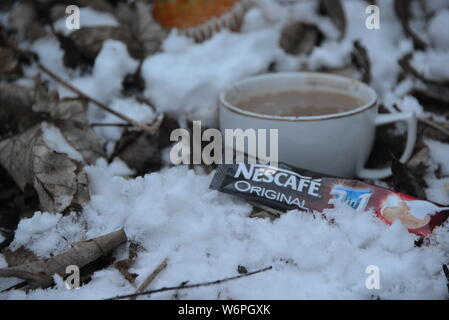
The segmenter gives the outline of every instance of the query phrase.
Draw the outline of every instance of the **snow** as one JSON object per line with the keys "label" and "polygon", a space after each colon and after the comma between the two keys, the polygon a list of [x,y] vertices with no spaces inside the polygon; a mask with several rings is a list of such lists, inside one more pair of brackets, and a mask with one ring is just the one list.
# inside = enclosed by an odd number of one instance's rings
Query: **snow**
{"label": "snow", "polygon": [[[350,298],[369,299],[374,294],[386,299],[397,298],[403,299],[412,298],[439,299],[447,297],[446,281],[440,266],[447,261],[448,229],[441,233],[441,245],[414,247],[417,237],[409,233],[400,223],[389,227],[374,216],[372,212],[357,212],[343,206],[326,212],[328,219],[335,219],[334,224],[321,217],[293,210],[275,221],[249,218],[250,205],[208,188],[211,175],[200,176],[185,167],[176,167],[129,180],[116,175],[116,170],[101,160],[96,165],[87,168],[91,183],[92,200],[83,215],[88,229],[87,238],[93,237],[124,227],[129,239],[137,242],[147,250],[140,254],[132,271],[139,274],[137,285],[165,257],[169,257],[168,267],[152,284],[153,288],[176,285],[187,279],[191,283],[217,279],[236,274],[237,265],[244,265],[249,271],[272,265],[274,269],[263,274],[220,285],[180,292],[182,299],[223,298],[245,299]],[[4,298],[28,298],[32,299],[51,298],[104,298],[135,291],[116,270],[110,268],[96,273],[90,283],[75,291],[66,290],[63,286],[44,290],[35,290],[25,297],[16,291],[2,294]],[[38,212],[34,222],[25,220],[20,230],[39,235],[45,230],[47,238],[57,237],[57,230],[51,228],[59,218],[50,218]],[[365,288],[366,268],[370,265],[378,265],[381,271],[381,289],[374,292]],[[151,297],[157,299],[170,299],[173,293],[167,292]],[[27,242],[23,237],[19,243]]]}
{"label": "snow", "polygon": [[430,154],[431,158],[439,164],[441,168],[441,173],[444,175],[449,175],[449,144],[430,139],[426,139],[425,142],[427,146],[428,146],[430,150]]}
{"label": "snow", "polygon": [[21,220],[19,224],[13,241],[9,248],[14,251],[23,246],[31,250],[39,257],[48,257],[52,254],[59,254],[68,249],[71,243],[79,241],[84,239],[84,233],[83,226],[78,217],[73,213],[69,215],[65,216],[58,214],[43,212],[36,212],[31,218]]}
{"label": "snow", "polygon": [[437,81],[440,80],[444,81],[449,79],[449,69],[441,66],[449,66],[449,49],[445,51],[435,51],[430,49],[424,52],[417,52],[413,54],[412,64],[425,78],[435,80]]}
{"label": "snow", "polygon": [[441,32],[444,30],[449,30],[449,9],[441,9],[437,11],[435,15],[430,22],[428,32],[433,45],[437,48],[443,50],[449,50],[449,34],[446,32]]}
{"label": "snow", "polygon": [[[122,83],[123,79],[127,74],[134,73],[138,65],[137,61],[130,57],[126,45],[121,42],[114,40],[108,40],[103,43],[103,46],[95,61],[92,74],[76,78],[71,82],[74,86],[91,96],[99,100],[104,103],[110,103],[114,97],[120,94],[122,87]],[[62,97],[67,96],[74,96],[74,93],[65,88],[61,88],[60,93]]]}
{"label": "snow", "polygon": [[[127,98],[119,97],[112,100],[109,107],[114,110],[135,120],[143,123],[150,124],[155,120],[156,115],[149,105],[137,102],[135,98]],[[94,129],[97,135],[102,142],[106,143],[106,148],[109,154],[111,154],[117,141],[121,138],[124,128],[116,126],[96,126]],[[101,124],[125,124],[125,121],[112,114],[95,109],[93,110],[96,112],[92,112],[89,121]]]}
{"label": "snow", "polygon": [[[264,29],[247,34],[237,34],[225,30],[217,34],[211,39],[199,44],[193,44],[177,33],[172,32],[164,44],[164,48],[169,50],[146,58],[142,67],[143,76],[148,86],[145,93],[154,103],[158,110],[191,119],[202,120],[208,124],[214,123],[216,114],[216,100],[219,91],[238,79],[266,71],[277,50],[278,33],[274,30]],[[183,51],[178,51],[181,46]]]}
{"label": "snow", "polygon": [[[117,26],[119,25],[115,17],[108,13],[95,10],[89,7],[83,7],[79,9],[80,23],[80,28],[88,26]],[[54,24],[54,30],[61,32],[66,35],[68,35],[76,30],[68,29],[66,26],[66,20],[68,16],[67,15],[57,20]]]}
{"label": "snow", "polygon": [[[274,270],[220,285],[177,292],[180,299],[220,298],[225,299],[370,299],[375,295],[383,299],[448,299],[448,293],[441,265],[449,261],[449,226],[435,228],[429,245],[415,246],[416,235],[410,234],[398,221],[389,227],[377,218],[373,212],[357,212],[342,205],[324,212],[327,218],[298,211],[291,211],[274,221],[250,218],[251,207],[245,202],[208,188],[212,175],[198,174],[184,166],[163,168],[160,172],[129,179],[133,172],[122,161],[99,159],[94,165],[84,168],[88,175],[91,200],[82,213],[65,215],[36,212],[31,218],[20,220],[11,248],[15,250],[23,246],[44,259],[65,251],[73,242],[102,235],[123,228],[131,241],[138,242],[143,248],[130,271],[138,274],[137,285],[165,258],[169,258],[168,267],[151,283],[151,288],[177,285],[187,280],[191,283],[208,281],[236,275],[238,265],[243,265],[250,271],[272,265]],[[401,26],[393,13],[391,0],[378,1],[382,17],[380,30],[366,30],[365,25],[365,2],[346,0],[344,6],[348,19],[347,34],[340,44],[339,34],[329,18],[318,16],[311,1],[294,4],[291,8],[281,7],[273,1],[264,0],[247,13],[241,34],[224,30],[202,43],[197,43],[173,30],[163,44],[161,52],[146,58],[142,67],[142,74],[146,83],[145,95],[153,102],[157,110],[169,113],[179,120],[194,119],[211,125],[215,123],[217,93],[235,80],[266,71],[273,61],[278,71],[343,67],[349,63],[353,40],[360,40],[367,49],[372,65],[373,85],[391,112],[396,104],[402,111],[414,111],[420,116],[427,116],[419,102],[407,93],[414,84],[408,77],[396,84],[400,69],[396,62],[399,57],[412,50],[412,42],[404,37]],[[138,62],[131,58],[123,42],[109,40],[104,43],[91,72],[84,74],[65,68],[62,62],[63,53],[55,37],[44,37],[27,46],[39,55],[40,62],[83,91],[129,117],[147,123],[154,121],[156,113],[147,106],[121,94],[123,77],[137,69]],[[93,273],[91,281],[77,290],[68,290],[58,276],[55,287],[28,291],[14,290],[0,294],[2,299],[100,299],[134,292],[135,288],[113,267]],[[317,23],[327,39],[307,57],[286,55],[278,46],[280,29],[287,23],[298,20]],[[447,34],[437,30],[445,25],[447,12],[440,10],[432,20],[428,36],[436,47],[415,55],[416,67],[428,77],[446,77],[448,68],[438,68],[438,63],[447,63]],[[50,147],[77,160],[82,156],[70,146],[56,127],[44,125],[44,139]],[[425,176],[429,187],[426,191],[428,199],[449,205],[449,177]],[[430,150],[431,166],[440,166],[442,175],[449,175],[449,145],[437,141],[425,140]],[[124,128],[119,127],[94,127],[110,155]],[[81,16],[81,24],[114,25],[114,18],[87,8]],[[123,121],[91,104],[88,113],[89,121],[97,123],[123,123]],[[366,268],[371,265],[379,266],[381,273],[380,290],[366,289]],[[174,291],[152,295],[150,299],[172,299]],[[51,81],[62,97],[75,95]],[[127,246],[123,245],[115,253],[117,258],[126,257]],[[0,279],[1,288],[7,287],[11,280]],[[25,74],[30,77],[37,73],[31,66]],[[5,266],[4,257],[0,255],[0,266]],[[55,25],[59,29],[63,23],[59,21]]]}

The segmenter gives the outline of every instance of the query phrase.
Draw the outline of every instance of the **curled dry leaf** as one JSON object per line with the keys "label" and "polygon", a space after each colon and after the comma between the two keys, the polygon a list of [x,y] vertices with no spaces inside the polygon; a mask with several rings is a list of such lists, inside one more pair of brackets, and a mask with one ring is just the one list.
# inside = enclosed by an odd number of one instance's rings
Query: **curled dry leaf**
{"label": "curled dry leaf", "polygon": [[415,48],[421,50],[426,49],[427,45],[412,29],[410,26],[410,20],[411,10],[410,5],[412,1],[410,0],[394,0],[394,8],[397,16],[400,20],[403,29],[405,34],[412,39]]}
{"label": "curled dry leaf", "polygon": [[352,59],[352,63],[357,69],[361,74],[361,80],[364,82],[369,84],[371,81],[371,64],[370,62],[368,53],[365,47],[358,40],[354,42],[354,46],[353,50],[351,54]]}
{"label": "curled dry leaf", "polygon": [[126,130],[122,135],[121,139],[117,143],[112,157],[118,157],[123,161],[131,168],[135,170],[138,175],[154,171],[154,168],[160,168],[159,139],[158,134],[151,135],[151,134],[144,132],[130,130]]}
{"label": "curled dry leaf", "polygon": [[[98,157],[103,155],[103,150],[92,128],[86,123],[85,116],[86,102],[82,100],[71,99],[65,100],[59,100],[56,91],[47,92],[42,83],[38,82],[34,90],[6,84],[0,86],[0,100],[4,106],[0,113],[0,124],[10,120],[8,127],[1,128],[2,133],[0,144],[0,163],[8,172],[23,192],[28,187],[35,191],[39,199],[41,209],[50,212],[61,212],[65,210],[78,208],[89,200],[89,195],[87,187],[87,176],[82,169],[85,163],[92,164]],[[58,142],[49,143],[45,137],[50,128],[53,136],[55,131]],[[77,120],[68,120],[72,118]]]}
{"label": "curled dry leaf", "polygon": [[13,71],[17,68],[18,64],[18,58],[14,52],[11,49],[3,47],[0,47],[0,74],[3,73],[8,73]]}
{"label": "curled dry leaf", "polygon": [[448,110],[449,108],[449,89],[445,89],[440,86],[427,85],[427,88],[415,88],[411,90],[411,95],[415,96],[418,100],[426,106],[436,107],[441,108]]}
{"label": "curled dry leaf", "polygon": [[26,39],[32,42],[33,41],[41,37],[46,35],[46,31],[45,31],[43,26],[40,22],[38,18],[38,11],[35,6],[36,4],[31,1],[20,1],[17,5],[13,7],[8,17],[8,28],[12,29],[17,33],[18,39],[22,40]]}
{"label": "curled dry leaf", "polygon": [[130,283],[134,285],[135,281],[136,277],[137,279],[138,274],[129,272],[131,271],[128,270],[133,266],[138,255],[138,252],[141,248],[138,244],[133,242],[134,243],[130,243],[129,248],[129,253],[128,258],[123,260],[117,261],[114,265],[114,266]]}
{"label": "curled dry leaf", "polygon": [[119,230],[114,232],[95,238],[78,242],[72,244],[72,248],[65,252],[52,258],[23,264],[13,267],[0,269],[0,277],[15,277],[27,280],[32,288],[42,287],[44,288],[52,285],[53,281],[53,275],[57,274],[62,277],[66,277],[66,267],[69,265],[75,265],[81,268],[96,260],[105,254],[113,250],[118,246],[128,240],[123,230]]}
{"label": "curled dry leaf", "polygon": [[42,119],[41,115],[31,112],[31,106],[33,103],[33,90],[18,85],[6,83],[0,83],[0,105],[2,106],[0,109],[0,139],[20,133],[40,122]]}
{"label": "curled dry leaf", "polygon": [[290,54],[295,55],[304,54],[308,54],[312,51],[314,47],[318,45],[322,38],[322,35],[318,28],[315,25],[298,21],[286,25],[282,31],[279,44],[284,51]]}
{"label": "curled dry leaf", "polygon": [[82,163],[72,159],[64,153],[59,153],[48,146],[44,138],[44,126],[40,123],[23,133],[4,140],[0,142],[0,164],[6,168],[21,189],[24,190],[26,185],[31,185],[36,191],[39,196],[41,209],[50,212],[60,212],[72,205],[78,207],[85,203],[89,200],[89,195],[87,187],[87,178],[86,174],[82,169]]}
{"label": "curled dry leaf", "polygon": [[346,31],[346,16],[342,4],[340,0],[321,0],[319,5],[326,15],[328,15],[340,32],[340,38],[344,38]]}
{"label": "curled dry leaf", "polygon": [[[400,163],[397,159],[393,159],[392,167],[393,175],[393,183],[396,191],[411,195],[421,199],[427,199],[425,191],[427,184],[424,178],[427,168],[427,167],[424,163],[417,161],[413,161],[417,163],[412,166]],[[421,153],[418,157],[422,157]]]}
{"label": "curled dry leaf", "polygon": [[66,67],[73,69],[75,69],[81,65],[92,65],[94,61],[91,57],[86,55],[83,51],[79,50],[74,40],[69,37],[55,31],[55,35],[58,41],[61,48],[64,52],[63,58],[63,62]]}
{"label": "curled dry leaf", "polygon": [[163,40],[167,37],[167,31],[161,27],[159,23],[155,21],[152,15],[151,5],[143,1],[137,0],[131,5],[123,3],[118,3],[115,14],[122,26],[127,26],[134,37],[140,43],[142,51],[142,58],[154,53],[159,50]]}
{"label": "curled dry leaf", "polygon": [[128,28],[111,26],[86,26],[72,33],[69,37],[73,42],[82,56],[89,60],[94,61],[101,49],[104,41],[112,39],[113,40],[117,40],[125,43],[131,56],[136,59],[140,59],[142,54],[140,45],[129,31]]}
{"label": "curled dry leaf", "polygon": [[9,250],[11,249],[6,249],[2,251],[2,253],[7,263],[8,267],[13,267],[18,266],[24,264],[32,263],[39,260],[38,259],[38,258],[33,252],[26,248],[22,247],[20,247],[20,248],[14,251]]}
{"label": "curled dry leaf", "polygon": [[413,53],[409,53],[405,55],[398,61],[398,62],[404,72],[408,73],[428,84],[445,86],[443,87],[449,88],[449,81],[439,81],[427,78],[414,68],[411,62],[411,61],[413,57]]}

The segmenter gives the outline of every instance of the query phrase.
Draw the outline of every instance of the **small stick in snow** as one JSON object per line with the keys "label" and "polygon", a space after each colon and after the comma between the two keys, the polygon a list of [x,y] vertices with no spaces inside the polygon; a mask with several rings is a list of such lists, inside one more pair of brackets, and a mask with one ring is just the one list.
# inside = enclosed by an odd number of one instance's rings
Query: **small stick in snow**
{"label": "small stick in snow", "polygon": [[[143,282],[138,288],[135,293],[136,294],[143,292],[154,279],[158,276],[160,272],[166,268],[168,262],[168,258],[165,258],[157,267]],[[134,297],[130,297],[130,300],[135,300],[137,296],[132,296]]]}
{"label": "small stick in snow", "polygon": [[105,104],[101,102],[96,99],[91,97],[69,83],[57,75],[46,67],[39,63],[38,62],[38,67],[44,72],[56,81],[75,93],[81,97],[95,104],[102,109],[112,114],[138,128],[151,134],[155,134],[156,133],[163,118],[163,114],[159,116],[155,123],[150,126],[135,120],[114,110],[110,108]]}
{"label": "small stick in snow", "polygon": [[240,275],[222,279],[208,282],[199,283],[188,285],[184,283],[179,286],[171,287],[165,287],[158,289],[141,292],[133,294],[124,295],[118,296],[111,298],[105,300],[111,300],[128,298],[135,297],[143,295],[147,295],[160,292],[170,291],[177,290],[181,290],[209,286],[226,282],[249,276],[264,272],[272,269],[272,266],[270,266],[265,268],[244,274],[240,274]]}

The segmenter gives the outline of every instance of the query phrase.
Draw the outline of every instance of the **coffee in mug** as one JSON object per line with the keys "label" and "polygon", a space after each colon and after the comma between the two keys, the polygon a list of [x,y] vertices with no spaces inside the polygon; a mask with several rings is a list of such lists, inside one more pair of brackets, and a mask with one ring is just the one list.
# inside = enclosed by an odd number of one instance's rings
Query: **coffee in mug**
{"label": "coffee in mug", "polygon": [[238,101],[236,105],[242,109],[252,112],[261,114],[277,116],[314,116],[325,115],[344,112],[358,107],[364,104],[363,100],[349,95],[331,91],[313,90],[290,90],[253,96],[241,101]]}
{"label": "coffee in mug", "polygon": [[[407,125],[407,141],[402,155],[399,160],[403,163],[410,158],[416,139],[417,120],[414,113],[379,114],[377,94],[374,89],[357,80],[331,74],[308,72],[294,72],[292,73],[270,73],[239,80],[221,93],[219,99],[219,126],[223,133],[229,128],[233,131],[251,129],[268,131],[274,129],[278,132],[277,146],[278,160],[297,167],[340,177],[356,177],[373,179],[384,178],[392,174],[390,167],[372,169],[364,167],[374,144],[376,127],[386,124],[401,121]],[[235,148],[226,144],[226,148]]]}

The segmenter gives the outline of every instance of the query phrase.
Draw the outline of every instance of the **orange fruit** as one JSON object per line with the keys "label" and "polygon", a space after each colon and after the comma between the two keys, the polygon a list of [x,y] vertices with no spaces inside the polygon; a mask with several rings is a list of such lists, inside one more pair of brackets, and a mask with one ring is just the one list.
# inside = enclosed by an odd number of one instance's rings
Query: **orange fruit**
{"label": "orange fruit", "polygon": [[223,14],[232,10],[233,8],[240,0],[156,0],[153,9],[153,16],[163,27],[185,29],[192,27],[198,26],[215,17],[218,18]]}

